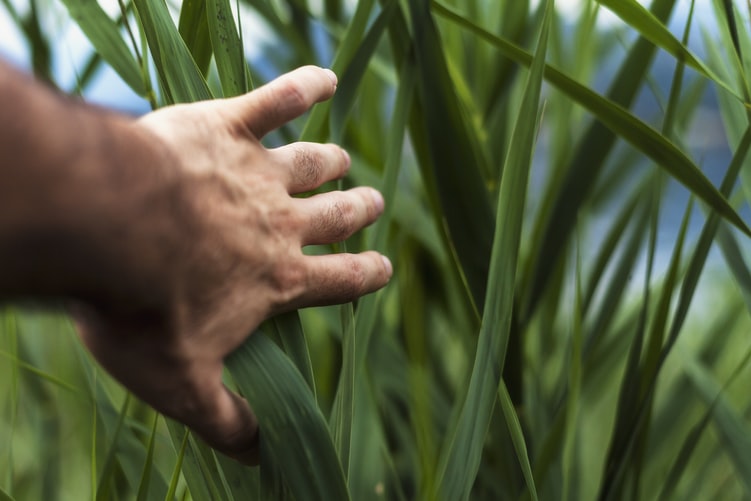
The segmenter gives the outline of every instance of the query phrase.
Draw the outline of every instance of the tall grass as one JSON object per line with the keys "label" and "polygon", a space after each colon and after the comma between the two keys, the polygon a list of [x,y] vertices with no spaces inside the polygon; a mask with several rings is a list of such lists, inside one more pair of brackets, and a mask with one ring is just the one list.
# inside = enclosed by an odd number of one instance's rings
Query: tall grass
{"label": "tall grass", "polygon": [[[131,89],[154,107],[239,94],[294,66],[313,63],[332,67],[341,77],[336,97],[268,138],[269,145],[298,139],[341,142],[351,153],[354,167],[343,185],[370,184],[383,190],[387,209],[378,224],[345,242],[348,250],[374,248],[392,257],[396,271],[391,286],[354,304],[302,311],[269,320],[227,362],[227,378],[252,404],[261,424],[261,467],[249,470],[212,451],[180,424],[162,419],[119,387],[85,354],[63,314],[6,306],[0,324],[1,377],[0,499],[406,499],[737,499],[751,496],[751,401],[745,383],[751,375],[751,272],[748,267],[748,215],[742,209],[751,195],[749,54],[749,10],[744,2],[719,1],[698,3],[654,0],[647,10],[633,0],[589,0],[573,18],[562,16],[552,1],[368,0],[184,1],[122,0],[119,15],[111,17],[92,1],[60,0],[96,51],[81,62],[75,87],[85,95],[100,65],[108,64]],[[32,0],[27,7],[5,0],[2,4],[28,40],[36,74],[53,82],[50,35],[37,14],[48,0]],[[263,59],[245,60],[242,47],[255,37],[248,25],[270,31]],[[607,30],[598,23],[606,9],[620,21]]]}

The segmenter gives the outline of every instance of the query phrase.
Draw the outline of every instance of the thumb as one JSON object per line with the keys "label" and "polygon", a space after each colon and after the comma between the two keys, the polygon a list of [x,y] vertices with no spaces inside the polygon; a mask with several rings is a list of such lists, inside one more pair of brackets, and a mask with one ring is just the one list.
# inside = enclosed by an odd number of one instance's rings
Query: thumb
{"label": "thumb", "polygon": [[281,76],[248,94],[223,100],[222,105],[250,130],[256,138],[261,138],[271,131],[300,116],[315,104],[333,97],[337,83],[337,77],[332,71],[314,66],[304,66]]}
{"label": "thumb", "polygon": [[220,375],[216,384],[199,384],[195,386],[195,392],[193,396],[198,404],[196,409],[190,409],[183,407],[172,417],[184,423],[205,441],[209,446],[242,463],[249,465],[257,465],[259,461],[259,437],[257,420],[246,400],[228,389],[221,381]]}

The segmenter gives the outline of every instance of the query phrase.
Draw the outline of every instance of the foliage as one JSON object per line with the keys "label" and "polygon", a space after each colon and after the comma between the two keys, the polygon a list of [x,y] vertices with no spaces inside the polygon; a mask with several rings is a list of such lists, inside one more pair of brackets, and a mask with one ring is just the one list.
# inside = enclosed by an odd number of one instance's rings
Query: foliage
{"label": "foliage", "polygon": [[[64,314],[9,307],[3,311],[0,332],[2,414],[0,499],[241,499],[293,497],[299,499],[604,499],[737,498],[751,496],[751,401],[739,382],[749,378],[751,279],[744,252],[749,232],[740,209],[751,197],[748,61],[748,9],[718,0],[696,21],[693,2],[654,0],[648,10],[634,0],[589,0],[574,18],[561,15],[552,1],[368,0],[245,0],[237,6],[226,0],[186,0],[180,5],[148,0],[121,1],[119,14],[112,18],[93,1],[61,0],[96,50],[80,67],[76,88],[85,94],[100,65],[108,63],[133,90],[154,106],[238,94],[291,67],[313,63],[332,67],[341,77],[336,97],[267,139],[269,146],[298,139],[341,142],[353,156],[353,170],[341,187],[366,183],[382,189],[388,206],[380,222],[345,243],[349,251],[373,247],[392,257],[396,272],[391,286],[354,304],[302,311],[267,321],[227,362],[227,380],[246,396],[258,414],[262,431],[262,465],[249,470],[213,452],[177,423],[167,422],[124,392],[85,354]],[[2,3],[28,39],[38,76],[54,82],[38,0],[25,10],[8,0]],[[262,59],[241,57],[250,25],[271,31]],[[721,145],[696,145],[708,132],[707,105],[717,102],[724,132]],[[596,21],[607,7],[620,17],[619,27],[604,29]]]}

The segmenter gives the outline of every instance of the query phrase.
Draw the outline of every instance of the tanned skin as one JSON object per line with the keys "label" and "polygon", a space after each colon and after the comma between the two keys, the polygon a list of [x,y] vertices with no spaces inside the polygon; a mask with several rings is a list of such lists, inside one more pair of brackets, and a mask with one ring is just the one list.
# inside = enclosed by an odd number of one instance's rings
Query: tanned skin
{"label": "tanned skin", "polygon": [[165,108],[134,120],[55,94],[0,62],[0,300],[33,299],[62,299],[74,316],[81,338],[101,364],[128,389],[159,411],[188,425],[213,447],[247,464],[258,463],[258,425],[248,403],[225,387],[221,379],[223,360],[265,319],[282,312],[308,306],[343,303],[383,287],[393,274],[389,260],[376,252],[307,256],[301,251],[304,245],[339,242],[375,220],[383,211],[383,198],[375,189],[365,187],[302,198],[292,197],[345,175],[351,162],[342,148],[331,144],[297,143],[269,150],[260,143],[262,137],[334,94],[337,79],[331,71],[304,66],[242,97]]}

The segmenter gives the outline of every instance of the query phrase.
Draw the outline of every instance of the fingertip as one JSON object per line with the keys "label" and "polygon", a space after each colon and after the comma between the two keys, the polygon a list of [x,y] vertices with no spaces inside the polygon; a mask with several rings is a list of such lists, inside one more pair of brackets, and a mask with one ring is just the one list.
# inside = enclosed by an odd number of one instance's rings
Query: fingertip
{"label": "fingertip", "polygon": [[388,280],[392,277],[393,273],[393,266],[389,258],[386,256],[382,254],[381,257]]}
{"label": "fingertip", "polygon": [[334,87],[335,90],[338,84],[338,78],[335,73],[331,69],[327,68],[322,68],[323,70],[331,81],[331,82]]}
{"label": "fingertip", "polygon": [[380,214],[383,212],[385,203],[383,197],[380,192],[374,189],[370,189],[371,196],[374,205],[377,210],[378,214]]}
{"label": "fingertip", "polygon": [[351,166],[351,158],[349,154],[345,149],[341,148],[340,149],[342,154],[344,158],[344,173],[348,172]]}

